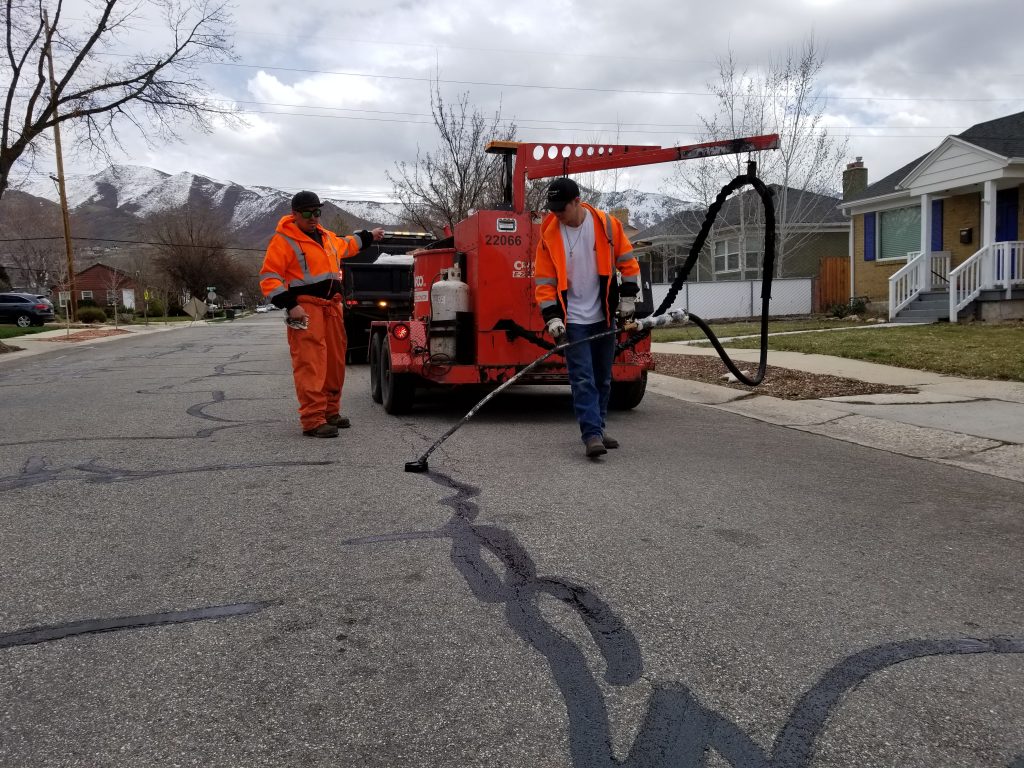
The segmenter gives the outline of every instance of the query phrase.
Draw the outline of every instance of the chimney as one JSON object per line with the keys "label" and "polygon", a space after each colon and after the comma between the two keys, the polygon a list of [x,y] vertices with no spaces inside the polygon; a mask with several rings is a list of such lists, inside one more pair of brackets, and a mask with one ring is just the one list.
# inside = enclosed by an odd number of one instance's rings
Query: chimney
{"label": "chimney", "polygon": [[856,157],[854,162],[849,163],[846,169],[843,173],[842,181],[843,193],[843,201],[862,191],[868,186],[868,172],[862,161],[862,157]]}
{"label": "chimney", "polygon": [[611,216],[617,219],[625,226],[629,224],[629,209],[625,207],[612,209],[609,212]]}

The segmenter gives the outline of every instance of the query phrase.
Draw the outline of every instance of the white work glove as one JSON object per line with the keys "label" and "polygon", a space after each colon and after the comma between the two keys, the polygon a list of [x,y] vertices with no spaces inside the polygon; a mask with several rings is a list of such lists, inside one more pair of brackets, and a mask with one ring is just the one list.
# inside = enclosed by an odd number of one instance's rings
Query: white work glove
{"label": "white work glove", "polygon": [[627,321],[634,318],[636,310],[636,296],[621,296],[618,307],[618,314],[622,320]]}
{"label": "white work glove", "polygon": [[559,318],[555,317],[548,321],[546,328],[547,331],[558,346],[566,340],[566,328],[564,322]]}

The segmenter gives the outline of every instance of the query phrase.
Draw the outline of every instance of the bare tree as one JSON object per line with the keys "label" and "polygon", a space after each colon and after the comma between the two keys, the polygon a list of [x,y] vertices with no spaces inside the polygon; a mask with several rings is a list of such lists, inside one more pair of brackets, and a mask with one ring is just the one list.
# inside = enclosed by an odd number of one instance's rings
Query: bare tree
{"label": "bare tree", "polygon": [[156,264],[168,277],[176,288],[186,290],[193,296],[205,297],[208,287],[214,286],[221,295],[230,295],[245,286],[249,272],[240,266],[228,253],[228,235],[223,225],[208,215],[189,207],[154,217],[150,222],[154,240],[158,243]]}
{"label": "bare tree", "polygon": [[[174,127],[183,120],[207,131],[218,114],[231,119],[234,110],[207,98],[205,83],[196,75],[201,64],[233,58],[228,32],[231,21],[226,5],[212,0],[184,3],[173,0],[100,0],[83,23],[73,28],[63,18],[63,1],[58,0],[47,25],[45,0],[1,0],[0,21],[5,31],[5,54],[0,62],[0,82],[7,81],[0,132],[0,198],[7,188],[16,162],[31,164],[47,139],[47,133],[57,124],[68,125],[79,148],[109,157],[110,147],[120,147],[116,132],[125,122],[136,127],[153,146],[178,138]],[[159,14],[167,34],[164,45],[125,57],[123,53],[134,23],[148,14]],[[47,80],[47,51],[52,52],[56,72],[53,96]]]}
{"label": "bare tree", "polygon": [[[841,172],[847,151],[847,142],[831,135],[824,124],[825,100],[817,94],[817,79],[823,67],[823,55],[811,37],[798,50],[790,48],[784,56],[772,59],[763,72],[740,70],[731,50],[719,63],[719,80],[707,85],[717,99],[717,111],[711,116],[698,115],[702,125],[701,142],[772,133],[780,135],[780,150],[758,156],[758,174],[766,183],[778,185],[776,202],[777,229],[776,274],[785,274],[786,256],[810,235],[807,225],[819,223],[829,210],[818,195],[835,195],[841,184]],[[737,154],[687,162],[677,166],[672,178],[676,193],[708,207],[724,184],[745,170],[746,158]],[[741,229],[760,231],[763,226],[763,208],[757,199],[748,194],[739,199]]]}
{"label": "bare tree", "polygon": [[409,219],[418,227],[438,234],[446,226],[452,227],[467,216],[471,210],[490,206],[501,199],[501,157],[484,153],[484,148],[490,140],[513,141],[516,135],[515,123],[503,124],[500,108],[489,118],[471,105],[468,93],[461,94],[454,103],[446,102],[440,92],[439,84],[435,82],[431,95],[432,116],[440,137],[440,144],[434,152],[423,152],[418,148],[415,163],[397,162],[394,175],[386,174]]}

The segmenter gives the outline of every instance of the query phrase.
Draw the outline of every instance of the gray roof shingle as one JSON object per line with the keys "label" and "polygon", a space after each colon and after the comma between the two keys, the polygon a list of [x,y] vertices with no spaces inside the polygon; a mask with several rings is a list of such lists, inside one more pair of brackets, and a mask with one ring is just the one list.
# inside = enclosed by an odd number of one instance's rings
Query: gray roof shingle
{"label": "gray roof shingle", "polygon": [[[1024,111],[974,125],[955,137],[1006,158],[1024,157]],[[897,184],[917,167],[931,152],[923,155],[842,202],[847,203],[881,197],[898,191]]]}

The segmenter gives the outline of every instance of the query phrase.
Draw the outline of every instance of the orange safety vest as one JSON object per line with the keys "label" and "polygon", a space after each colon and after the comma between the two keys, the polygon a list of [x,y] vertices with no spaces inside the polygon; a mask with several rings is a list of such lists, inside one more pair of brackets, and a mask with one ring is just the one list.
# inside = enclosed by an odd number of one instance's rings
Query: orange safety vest
{"label": "orange safety vest", "polygon": [[340,260],[354,256],[361,250],[363,244],[359,235],[341,237],[317,225],[323,240],[322,246],[298,228],[291,215],[285,215],[280,220],[268,246],[260,273],[260,286],[264,296],[271,300],[276,296],[290,289],[321,282],[329,279],[342,280],[342,271]]}
{"label": "orange safety vest", "polygon": [[[631,245],[619,220],[583,202],[584,207],[590,211],[595,231],[595,255],[606,323],[610,325],[619,295],[637,296],[640,286],[640,269]],[[535,295],[545,322],[557,316],[563,320],[566,316],[566,298],[568,286],[565,250],[559,220],[549,212],[541,223],[541,240],[537,248],[534,269]],[[622,276],[621,287],[613,277],[616,269]]]}

